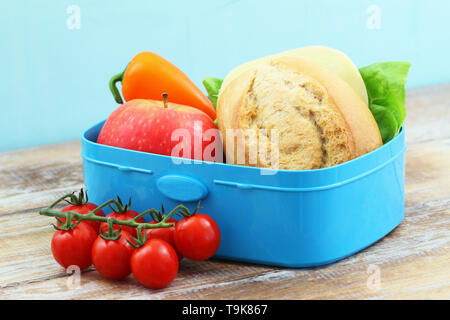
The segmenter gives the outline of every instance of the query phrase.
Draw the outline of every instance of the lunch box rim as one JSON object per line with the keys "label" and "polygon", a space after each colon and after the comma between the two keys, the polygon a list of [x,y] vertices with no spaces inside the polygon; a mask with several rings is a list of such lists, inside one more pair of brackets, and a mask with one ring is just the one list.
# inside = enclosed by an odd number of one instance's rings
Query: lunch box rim
{"label": "lunch box rim", "polygon": [[[365,158],[370,157],[373,153],[380,152],[383,150],[388,148],[404,135],[404,126],[401,127],[395,137],[388,142],[377,148],[365,154],[345,162],[330,167],[304,170],[297,170],[275,169],[231,164],[224,162],[215,162],[177,157],[170,156],[147,152],[123,148],[102,144],[93,141],[86,137],[89,132],[98,126],[103,126],[106,120],[106,119],[93,125],[83,132],[82,137],[82,142],[101,148],[105,148],[142,155],[151,155],[158,158],[170,160],[177,159],[181,161],[192,161],[196,164],[216,165],[228,167],[236,167],[245,168],[250,171],[273,170],[284,173],[302,173],[306,174],[317,173],[323,173],[342,169],[347,166],[350,166],[359,161],[364,161]],[[380,164],[383,166],[394,160],[406,150],[406,142],[404,146],[398,154],[394,155],[387,162]],[[83,149],[80,153],[84,159]]]}

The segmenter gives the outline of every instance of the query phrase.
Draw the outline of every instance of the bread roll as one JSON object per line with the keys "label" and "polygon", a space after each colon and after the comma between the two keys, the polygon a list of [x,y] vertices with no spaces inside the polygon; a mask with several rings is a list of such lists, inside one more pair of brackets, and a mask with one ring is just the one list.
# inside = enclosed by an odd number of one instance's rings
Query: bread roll
{"label": "bread roll", "polygon": [[226,77],[223,82],[222,88],[226,87],[228,83],[247,70],[255,65],[267,60],[288,56],[292,56],[312,61],[327,69],[346,82],[357,92],[366,104],[368,104],[368,97],[366,87],[361,75],[358,69],[349,57],[344,53],[336,49],[323,46],[308,46],[305,47],[294,49],[268,56],[244,63],[233,69]]}
{"label": "bread roll", "polygon": [[[377,125],[370,111],[359,95],[345,82],[325,68],[309,60],[289,56],[268,59],[252,66],[228,83],[219,94],[217,109],[218,126],[223,136],[226,161],[230,163],[290,170],[304,170],[328,167],[347,161],[373,150],[382,145],[381,136]],[[239,132],[238,139],[233,136],[234,132]],[[241,129],[235,131],[229,129]],[[276,153],[276,159],[272,157]]]}

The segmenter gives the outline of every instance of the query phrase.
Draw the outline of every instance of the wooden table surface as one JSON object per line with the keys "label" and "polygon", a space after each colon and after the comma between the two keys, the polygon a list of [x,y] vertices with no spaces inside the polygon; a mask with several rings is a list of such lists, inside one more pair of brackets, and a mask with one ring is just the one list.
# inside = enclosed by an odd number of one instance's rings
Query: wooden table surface
{"label": "wooden table surface", "polygon": [[92,267],[81,274],[79,283],[53,260],[50,248],[50,240],[53,233],[52,218],[38,215],[38,210],[50,203],[62,194],[79,189],[83,184],[82,164],[79,141],[0,153],[0,299],[450,299],[450,84],[409,90],[407,94],[407,118],[405,123],[408,148],[406,154],[405,218],[399,227],[374,245],[342,261],[324,267],[290,269],[215,260],[200,262],[195,262],[184,259],[181,263],[179,274],[172,284],[165,289],[153,290],[140,286],[132,276],[122,281],[110,281],[103,278]]}

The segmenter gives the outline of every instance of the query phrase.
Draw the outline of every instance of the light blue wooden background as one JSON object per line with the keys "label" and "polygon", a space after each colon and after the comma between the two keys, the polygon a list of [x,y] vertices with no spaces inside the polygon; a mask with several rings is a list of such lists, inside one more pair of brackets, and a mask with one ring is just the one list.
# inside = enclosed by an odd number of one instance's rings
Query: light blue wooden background
{"label": "light blue wooden background", "polygon": [[[79,138],[83,130],[106,117],[116,106],[108,89],[107,83],[111,75],[120,71],[136,53],[146,50],[154,51],[169,59],[183,70],[200,86],[204,76],[224,77],[230,69],[243,62],[262,56],[302,46],[317,44],[343,49],[359,67],[378,61],[403,60],[412,62],[408,88],[450,81],[449,45],[450,23],[450,0],[325,0],[269,1],[253,0],[183,1],[57,0],[6,0],[0,2],[1,64],[0,96],[1,100],[0,133],[0,151],[75,139]],[[74,16],[66,9],[75,4],[80,10],[80,29],[67,28],[68,19]],[[379,11],[379,25],[373,24],[376,18],[370,6]]]}

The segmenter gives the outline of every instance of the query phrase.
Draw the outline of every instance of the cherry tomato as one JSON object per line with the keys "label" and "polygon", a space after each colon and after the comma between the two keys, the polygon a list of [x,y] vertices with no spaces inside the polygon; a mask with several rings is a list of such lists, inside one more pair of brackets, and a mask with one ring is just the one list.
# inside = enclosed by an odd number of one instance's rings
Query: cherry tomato
{"label": "cherry tomato", "polygon": [[92,264],[91,255],[91,249],[92,245],[97,238],[97,234],[92,227],[87,224],[80,223],[71,230],[63,231],[57,230],[53,236],[51,243],[51,249],[55,259],[62,267],[66,268],[72,265],[77,265],[81,270],[87,268]]}
{"label": "cherry tomato", "polygon": [[[115,219],[124,221],[132,219],[138,215],[139,214],[135,211],[131,210],[128,210],[122,213],[114,212],[113,212],[107,216]],[[136,237],[137,235],[136,228],[128,226],[122,225],[114,225],[114,230],[117,231],[120,227],[124,231],[128,232],[131,236]],[[107,233],[108,229],[108,225],[106,222],[102,222],[100,226],[101,230]],[[142,217],[137,220],[138,223],[145,223],[145,219]]]}
{"label": "cherry tomato", "polygon": [[175,226],[174,239],[176,248],[186,257],[193,260],[205,260],[214,255],[218,248],[220,243],[220,231],[216,222],[210,217],[204,214],[196,214],[178,222]]}
{"label": "cherry tomato", "polygon": [[[68,205],[62,209],[60,210],[63,212],[71,211],[76,212],[82,214],[87,214],[97,208],[98,206],[92,203],[84,203],[86,204],[78,205]],[[87,224],[91,226],[97,233],[99,232],[100,222],[96,221],[89,221],[85,220],[87,221],[81,221],[80,225],[81,224]],[[102,210],[100,210],[94,215],[99,216],[104,216],[104,214]],[[66,218],[61,218],[60,217],[61,221],[65,222]],[[57,222],[57,226],[60,226],[59,222]]]}
{"label": "cherry tomato", "polygon": [[99,236],[93,244],[91,254],[92,252],[92,262],[99,273],[103,276],[110,279],[121,279],[127,277],[131,272],[130,262],[131,256],[135,249],[126,241],[130,239],[130,234],[125,231],[121,231],[119,240],[106,240]]}
{"label": "cherry tomato", "polygon": [[[183,260],[183,255],[176,249],[173,235],[175,228],[175,226],[178,221],[174,219],[170,219],[166,222],[169,223],[174,223],[175,225],[171,227],[166,228],[146,229],[145,230],[148,239],[152,239],[156,238],[161,239],[169,243],[175,250],[177,254],[179,261]],[[158,222],[154,221],[153,221],[149,223],[151,224],[155,224]]]}
{"label": "cherry tomato", "polygon": [[144,245],[133,252],[131,259],[131,266],[132,272],[137,281],[149,288],[156,289],[165,287],[171,283],[177,275],[179,266],[177,254],[172,246],[164,240],[158,239],[149,239]]}

